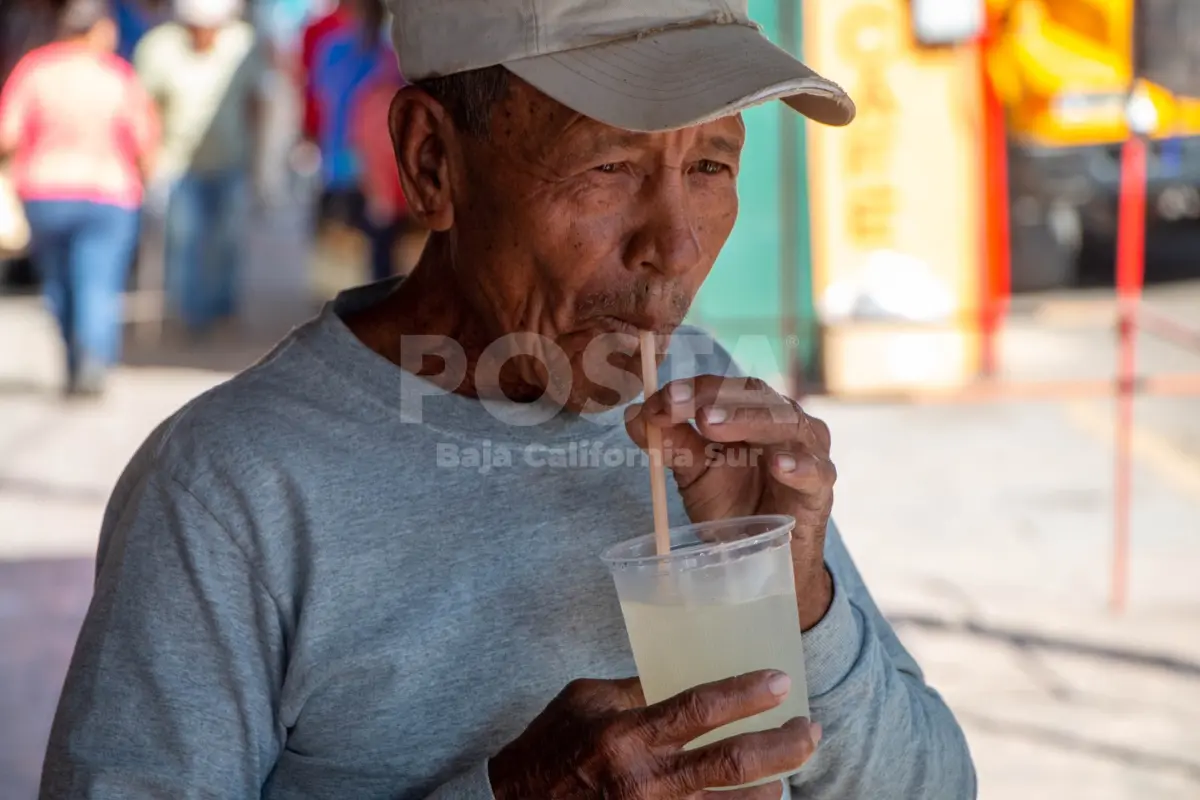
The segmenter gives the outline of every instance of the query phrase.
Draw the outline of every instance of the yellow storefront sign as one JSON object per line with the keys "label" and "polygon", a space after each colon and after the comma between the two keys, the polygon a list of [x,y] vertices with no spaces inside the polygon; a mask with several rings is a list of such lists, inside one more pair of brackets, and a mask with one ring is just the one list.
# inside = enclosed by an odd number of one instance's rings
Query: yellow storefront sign
{"label": "yellow storefront sign", "polygon": [[[856,393],[964,383],[977,371],[976,320],[982,228],[980,144],[982,125],[977,49],[973,47],[919,48],[912,39],[908,0],[805,0],[804,6],[805,58],[816,70],[843,84],[858,104],[859,116],[850,127],[838,130],[810,124],[808,130],[814,293],[819,308],[834,316],[825,318],[824,355],[829,390]],[[832,310],[838,297],[842,313]]]}

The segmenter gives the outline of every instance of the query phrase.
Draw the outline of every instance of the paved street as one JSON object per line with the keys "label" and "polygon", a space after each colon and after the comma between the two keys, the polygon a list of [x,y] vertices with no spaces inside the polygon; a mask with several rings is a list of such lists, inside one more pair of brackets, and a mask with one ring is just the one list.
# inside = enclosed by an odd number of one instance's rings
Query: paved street
{"label": "paved street", "polygon": [[1109,563],[1111,452],[1105,441],[1076,426],[1065,410],[1041,405],[945,408],[852,408],[820,403],[835,433],[840,471],[838,517],[863,570],[885,610],[964,722],[979,766],[983,798],[1194,798],[1200,795],[1200,742],[1194,722],[1200,715],[1200,591],[1191,576],[1200,560],[1200,491],[1176,484],[1149,464],[1139,464],[1136,481],[1131,612],[1122,620],[1110,620],[1104,610]]}
{"label": "paved street", "polygon": [[[1110,400],[925,408],[813,402],[833,428],[839,473],[838,519],[880,603],[964,723],[979,767],[983,800],[1078,798],[1089,800],[1194,799],[1200,791],[1200,586],[1193,577],[1200,560],[1200,398],[1142,398],[1136,408],[1131,606],[1126,616],[1116,620],[1106,613],[1111,555],[1114,409]],[[1077,292],[1069,304],[1060,296],[1039,298],[1037,311],[1013,319],[1002,342],[1004,374],[1015,380],[1110,378],[1116,361],[1111,328],[1106,328],[1110,292]],[[1138,339],[1141,369],[1150,374],[1200,372],[1200,357],[1146,335]],[[1200,325],[1200,285],[1152,288],[1147,302],[1176,319]]]}
{"label": "paved street", "polygon": [[[809,405],[830,422],[841,476],[837,512],[840,525],[882,607],[966,726],[979,768],[983,800],[1193,800],[1200,795],[1200,586],[1200,398],[1139,402],[1130,611],[1117,620],[1106,613],[1111,531],[1112,413],[1106,402],[941,406],[861,404],[814,400]],[[258,296],[292,298],[248,331],[185,354],[172,347],[135,347],[106,401],[94,407],[61,405],[54,395],[58,357],[54,333],[33,298],[0,299],[0,800],[29,800],[34,794],[37,763],[74,632],[86,607],[87,581],[100,513],[118,472],[146,434],[180,404],[247,364],[307,311],[300,257],[278,259],[267,273],[250,277]],[[1013,325],[1004,341],[1009,374],[1021,378],[1102,377],[1112,366],[1110,335],[1096,328],[1047,326],[1089,322],[1054,302]],[[1143,362],[1152,372],[1200,370],[1200,359],[1144,338]],[[1182,318],[1200,322],[1200,286],[1158,288],[1151,300]]]}

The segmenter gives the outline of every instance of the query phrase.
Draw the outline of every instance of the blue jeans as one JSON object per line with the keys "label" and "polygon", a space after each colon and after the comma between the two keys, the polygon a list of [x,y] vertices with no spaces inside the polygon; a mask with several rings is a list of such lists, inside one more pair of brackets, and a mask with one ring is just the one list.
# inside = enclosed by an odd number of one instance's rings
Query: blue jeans
{"label": "blue jeans", "polygon": [[236,287],[241,265],[242,236],[248,211],[245,172],[237,169],[208,174],[186,174],[171,187],[166,213],[165,256],[166,288],[175,310],[189,330],[196,332],[205,330],[218,320],[235,313]]}
{"label": "blue jeans", "polygon": [[25,209],[31,231],[33,261],[41,276],[47,302],[58,323],[66,346],[69,374],[75,376],[83,365],[106,367],[116,363],[120,355],[122,316],[122,297],[137,241],[139,218],[137,210],[102,203],[65,201],[27,201]]}

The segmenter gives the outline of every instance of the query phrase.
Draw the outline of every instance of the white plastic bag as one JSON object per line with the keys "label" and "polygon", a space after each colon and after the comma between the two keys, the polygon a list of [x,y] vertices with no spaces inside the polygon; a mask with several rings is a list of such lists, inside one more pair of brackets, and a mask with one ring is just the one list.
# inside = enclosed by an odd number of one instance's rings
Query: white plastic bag
{"label": "white plastic bag", "polygon": [[23,254],[30,244],[30,231],[22,203],[16,193],[15,187],[7,171],[0,170],[0,256],[11,258]]}
{"label": "white plastic bag", "polygon": [[935,274],[923,260],[906,254],[882,250],[870,254],[860,268],[828,288],[822,297],[820,311],[824,322],[831,323],[859,320],[898,321],[933,323],[948,321],[955,314],[955,298],[949,286]]}

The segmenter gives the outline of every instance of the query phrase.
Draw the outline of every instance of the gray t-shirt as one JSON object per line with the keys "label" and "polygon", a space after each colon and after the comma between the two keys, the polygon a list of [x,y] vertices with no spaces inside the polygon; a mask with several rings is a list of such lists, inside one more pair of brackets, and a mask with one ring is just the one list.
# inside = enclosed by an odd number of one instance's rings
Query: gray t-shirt
{"label": "gray t-shirt", "polygon": [[[593,417],[562,415],[536,425],[501,423],[476,400],[430,392],[431,386],[364,348],[340,319],[346,310],[373,301],[387,284],[348,292],[248,371],[193,401],[161,426],[136,454],[114,491],[103,523],[95,589],[53,728],[42,784],[42,798],[354,798],[491,800],[485,760],[518,734],[570,680],[581,677],[616,678],[635,673],[613,587],[598,553],[651,527],[648,474],[640,458],[606,455],[638,452],[624,430],[621,409]],[[974,795],[974,773],[960,729],[871,601],[833,526],[826,555],[835,577],[835,601],[825,620],[805,636],[811,710],[826,732],[818,753],[795,780],[805,798],[962,798]],[[662,379],[728,370],[728,356],[709,338],[687,328],[676,335]],[[537,406],[501,409],[529,420]],[[686,519],[672,486],[672,520]]]}

